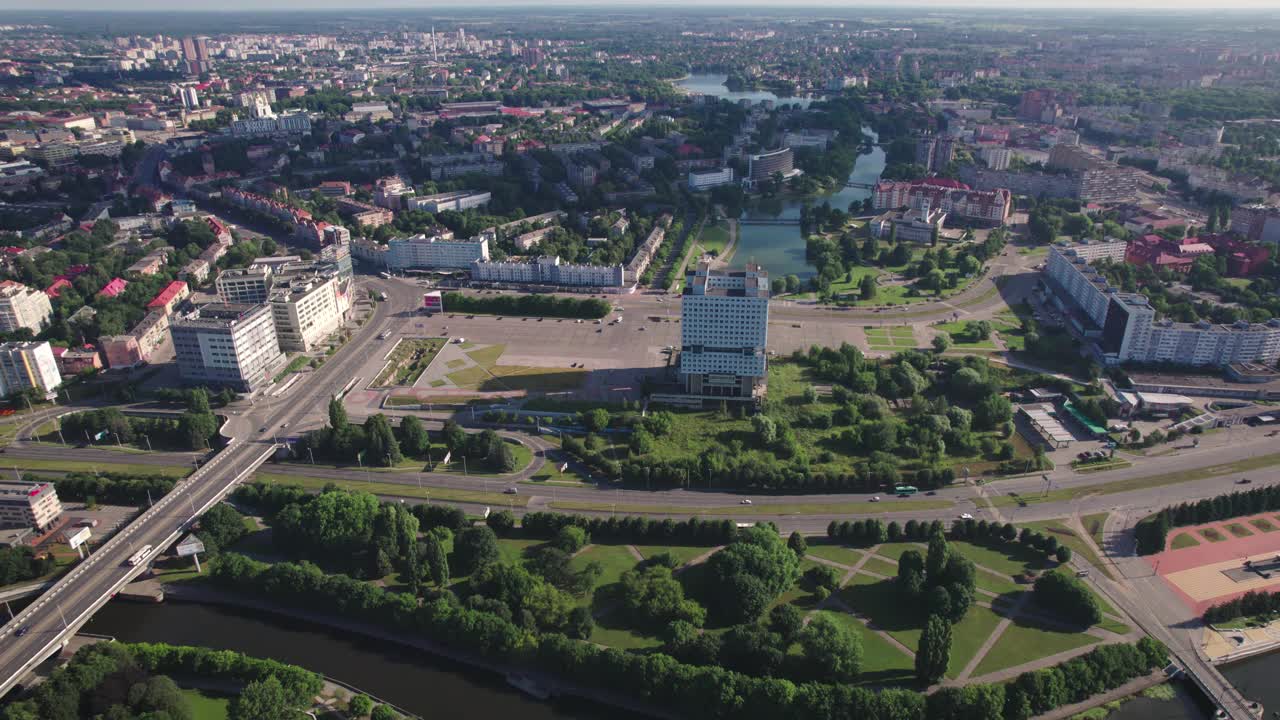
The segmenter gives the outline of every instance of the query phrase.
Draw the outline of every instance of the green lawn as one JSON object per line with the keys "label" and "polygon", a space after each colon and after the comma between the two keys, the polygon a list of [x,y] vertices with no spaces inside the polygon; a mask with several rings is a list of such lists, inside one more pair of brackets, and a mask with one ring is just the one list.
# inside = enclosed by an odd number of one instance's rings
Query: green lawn
{"label": "green lawn", "polygon": [[1198,532],[1200,535],[1211,542],[1216,543],[1225,541],[1226,539],[1220,532],[1213,528],[1207,528]]}
{"label": "green lawn", "polygon": [[1232,523],[1227,526],[1227,530],[1233,535],[1237,537],[1248,537],[1253,535],[1254,533],[1249,530],[1243,525],[1239,523]]}
{"label": "green lawn", "polygon": [[1171,549],[1175,550],[1198,546],[1201,542],[1190,532],[1183,532],[1174,536],[1171,545]]}
{"label": "green lawn", "polygon": [[994,593],[998,596],[1019,592],[1025,588],[1016,583],[1007,575],[991,572],[980,567],[975,574],[975,583],[979,589]]}
{"label": "green lawn", "polygon": [[191,720],[226,720],[229,716],[230,704],[232,697],[197,689],[182,689],[182,693],[191,711]]}
{"label": "green lawn", "polygon": [[996,349],[996,345],[991,339],[966,342],[962,342],[960,338],[964,336],[971,321],[958,321],[933,325],[935,329],[948,333],[951,338],[953,346],[958,349]]}
{"label": "green lawn", "polygon": [[891,543],[887,542],[878,546],[875,554],[880,556],[897,562],[900,558],[902,554],[908,550],[915,550],[924,555],[927,549],[920,544],[912,542],[901,542]]}
{"label": "green lawn", "polygon": [[729,230],[726,223],[704,224],[697,242],[707,254],[713,252],[719,256],[723,253],[730,239]]}
{"label": "green lawn", "polygon": [[1017,543],[1012,543],[996,548],[983,546],[964,541],[951,540],[948,545],[954,550],[958,551],[979,565],[999,573],[1006,574],[1011,577],[1030,569],[1041,569],[1047,565],[1042,553],[1025,547]]}
{"label": "green lawn", "polygon": [[572,559],[571,566],[574,570],[580,570],[592,561],[597,562],[602,566],[602,572],[596,584],[596,589],[600,589],[618,582],[623,573],[635,567],[637,561],[627,548],[622,545],[591,545]]}
{"label": "green lawn", "polygon": [[1024,526],[1037,530],[1046,535],[1054,537],[1062,544],[1070,548],[1073,554],[1096,567],[1105,569],[1107,566],[1092,548],[1092,547],[1079,538],[1074,531],[1061,521],[1054,520],[1024,523]]}
{"label": "green lawn", "polygon": [[647,559],[664,552],[669,553],[682,565],[686,564],[696,558],[711,551],[712,547],[692,546],[635,545],[641,556]]}
{"label": "green lawn", "polygon": [[872,555],[860,569],[888,577],[896,577],[898,571],[896,564]]}
{"label": "green lawn", "polygon": [[861,551],[836,545],[815,544],[810,546],[807,551],[809,555],[845,565],[851,567],[861,559],[864,553]]}
{"label": "green lawn", "polygon": [[974,657],[1002,619],[997,613],[989,608],[974,604],[969,609],[964,618],[953,626],[951,655],[946,676],[953,678],[957,676]]}
{"label": "green lawn", "polygon": [[1250,521],[1250,524],[1263,532],[1272,532],[1276,530],[1275,526],[1265,518],[1258,518]]}
{"label": "green lawn", "polygon": [[599,620],[595,626],[590,638],[591,642],[621,650],[645,650],[660,647],[662,643],[661,639],[638,634],[620,626],[614,626],[611,622],[615,613]]}
{"label": "green lawn", "polygon": [[860,637],[862,648],[862,667],[859,679],[860,683],[889,684],[907,684],[914,680],[914,662],[912,658],[880,635],[868,628],[860,621],[847,613],[824,610],[817,612],[830,618],[835,622],[849,628]]}
{"label": "green lawn", "polygon": [[111,461],[48,460],[13,457],[8,457],[4,463],[5,467],[11,469],[15,467],[21,470],[44,470],[54,472],[110,472],[134,475],[162,475],[172,477],[183,477],[193,470],[193,466],[183,465],[152,465],[132,463],[119,463]]}
{"label": "green lawn", "polygon": [[1028,663],[1038,659],[1096,643],[1097,639],[1086,634],[1060,631],[1043,628],[1026,621],[1015,621],[1006,630],[976,668],[971,677],[976,678],[986,674]]}
{"label": "green lawn", "polygon": [[903,601],[894,579],[883,580],[856,573],[851,582],[838,592],[839,598],[849,607],[870,618],[875,628],[885,631],[914,652],[917,647],[922,630],[922,619],[916,609]]}
{"label": "green lawn", "polygon": [[499,538],[498,542],[500,557],[503,562],[514,564],[520,564],[527,555],[530,549],[544,544],[543,540],[528,538],[513,538]]}

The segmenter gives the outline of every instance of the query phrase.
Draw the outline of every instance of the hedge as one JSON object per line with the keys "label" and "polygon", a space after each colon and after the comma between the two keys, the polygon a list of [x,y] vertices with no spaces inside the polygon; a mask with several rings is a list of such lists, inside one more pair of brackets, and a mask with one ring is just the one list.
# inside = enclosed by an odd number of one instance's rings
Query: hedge
{"label": "hedge", "polygon": [[1204,622],[1211,624],[1220,624],[1230,622],[1240,618],[1257,616],[1280,612],[1280,591],[1270,593],[1259,591],[1250,591],[1234,599],[1211,606],[1204,612]]}
{"label": "hedge", "polygon": [[476,313],[500,315],[558,317],[580,319],[600,319],[608,315],[613,306],[607,300],[570,298],[546,294],[520,295],[470,296],[457,292],[444,293],[443,301],[446,311],[454,313]]}
{"label": "hedge", "polygon": [[736,536],[736,524],[727,519],[714,521],[695,518],[681,521],[669,519],[658,520],[640,516],[611,517],[605,518],[537,511],[526,514],[520,523],[526,536],[548,540],[554,538],[561,528],[572,525],[583,528],[595,541],[622,541],[646,544],[666,544],[673,543],[714,546],[731,542]]}

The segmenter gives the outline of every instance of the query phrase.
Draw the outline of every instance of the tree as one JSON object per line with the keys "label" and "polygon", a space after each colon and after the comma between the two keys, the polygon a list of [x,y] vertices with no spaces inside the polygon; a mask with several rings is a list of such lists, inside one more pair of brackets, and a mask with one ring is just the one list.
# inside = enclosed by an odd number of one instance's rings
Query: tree
{"label": "tree", "polygon": [[515,516],[508,510],[504,510],[496,513],[491,513],[486,520],[486,525],[492,529],[498,536],[503,536],[508,534],[514,529],[516,522]]}
{"label": "tree", "polygon": [[425,560],[433,582],[438,587],[443,587],[448,584],[450,578],[448,561],[448,557],[443,544],[431,534],[426,537]]}
{"label": "tree", "polygon": [[685,598],[682,584],[672,576],[671,569],[663,566],[653,565],[626,571],[620,578],[622,603],[631,619],[642,627],[653,630],[667,626],[676,621],[682,621],[699,628],[705,623],[706,611],[694,601]]}
{"label": "tree", "polygon": [[898,565],[897,584],[900,592],[904,593],[909,598],[915,599],[919,597],[923,591],[925,586],[924,559],[917,550],[907,550],[900,557]]}
{"label": "tree", "polygon": [[374,704],[371,698],[364,694],[360,694],[352,698],[348,704],[348,713],[352,716],[357,718],[366,716],[371,712]]}
{"label": "tree", "polygon": [[372,712],[370,716],[370,720],[398,720],[401,716],[394,709],[387,705],[378,705]]}
{"label": "tree", "polygon": [[197,388],[190,391],[188,398],[188,411],[195,413],[201,413],[206,414],[211,412],[208,395],[206,391],[202,388]]}
{"label": "tree", "polygon": [[1060,615],[1071,622],[1086,626],[1097,625],[1102,619],[1102,613],[1096,597],[1083,582],[1061,571],[1046,572],[1035,581],[1033,598],[1038,605]]}
{"label": "tree", "polygon": [[575,554],[589,543],[590,539],[587,533],[583,528],[573,525],[567,525],[558,531],[553,542],[554,546],[569,555]]}
{"label": "tree", "polygon": [[341,401],[335,396],[330,399],[328,409],[329,423],[330,427],[336,431],[343,431],[348,427],[349,423],[347,414],[344,406]]}
{"label": "tree", "polygon": [[591,432],[598,432],[607,428],[611,419],[610,413],[606,410],[602,408],[598,408],[583,414],[583,423],[587,430]]}
{"label": "tree", "polygon": [[860,296],[862,300],[869,301],[875,298],[877,291],[877,285],[874,276],[867,274],[859,282],[859,286]]}
{"label": "tree", "polygon": [[770,612],[768,626],[770,631],[779,635],[782,640],[782,646],[789,647],[799,636],[804,627],[804,612],[791,603],[785,603],[774,607]]}
{"label": "tree", "polygon": [[998,394],[991,394],[981,400],[974,411],[975,424],[978,429],[989,430],[994,428],[1012,418],[1012,407],[1008,399]]}
{"label": "tree", "polygon": [[942,332],[932,338],[932,347],[936,353],[941,354],[947,351],[951,345],[951,339],[949,333]]}
{"label": "tree", "polygon": [[248,683],[235,697],[230,706],[228,716],[230,720],[291,720],[296,716],[298,708],[289,697],[281,683],[273,674],[263,679]]}
{"label": "tree", "polygon": [[410,415],[404,417],[401,421],[399,429],[401,446],[404,452],[413,457],[421,457],[429,450],[430,446],[429,436],[422,422],[415,416]]}
{"label": "tree", "polygon": [[446,446],[451,452],[461,452],[466,448],[467,442],[467,434],[458,423],[452,420],[446,420],[442,430],[443,439]]}
{"label": "tree", "polygon": [[949,548],[944,534],[941,527],[936,527],[930,534],[926,559],[926,578],[930,585],[942,584],[949,555]]}
{"label": "tree", "polygon": [[803,558],[807,552],[807,542],[803,535],[794,530],[788,539],[788,546],[798,557]]}
{"label": "tree", "polygon": [[799,558],[786,545],[773,528],[757,526],[743,531],[738,538],[708,560],[708,581],[705,586],[710,607],[728,622],[742,622],[754,620],[784,591],[792,586],[799,573]]}
{"label": "tree", "polygon": [[366,442],[366,449],[365,460],[371,464],[381,465],[387,467],[392,467],[401,462],[403,458],[398,441],[388,419],[384,414],[379,413],[369,417],[365,422],[364,427]]}
{"label": "tree", "polygon": [[942,616],[932,615],[927,620],[919,641],[915,661],[916,676],[922,685],[930,685],[940,680],[945,674],[949,664],[952,639],[952,628],[950,623]]}
{"label": "tree", "polygon": [[819,613],[802,631],[799,638],[808,675],[817,680],[835,682],[849,682],[855,679],[860,672],[862,651],[861,640],[847,625],[835,623],[826,613]]}
{"label": "tree", "polygon": [[1059,547],[1055,553],[1056,559],[1059,563],[1064,564],[1069,563],[1072,557],[1072,552],[1070,548],[1064,545]]}
{"label": "tree", "polygon": [[205,544],[207,552],[214,553],[233,544],[245,536],[248,532],[244,524],[244,517],[230,505],[223,503],[219,503],[211,508],[200,518],[198,535]]}
{"label": "tree", "polygon": [[188,446],[193,450],[203,450],[210,448],[210,439],[217,431],[217,419],[211,412],[201,413],[186,412],[179,418],[178,425],[179,432],[184,438]]}
{"label": "tree", "polygon": [[469,575],[484,566],[499,561],[499,550],[496,535],[489,527],[471,527],[461,532],[457,538],[453,555],[458,575]]}
{"label": "tree", "polygon": [[763,414],[757,414],[752,417],[752,426],[761,444],[767,446],[775,442],[777,438],[777,427],[775,422],[769,417]]}

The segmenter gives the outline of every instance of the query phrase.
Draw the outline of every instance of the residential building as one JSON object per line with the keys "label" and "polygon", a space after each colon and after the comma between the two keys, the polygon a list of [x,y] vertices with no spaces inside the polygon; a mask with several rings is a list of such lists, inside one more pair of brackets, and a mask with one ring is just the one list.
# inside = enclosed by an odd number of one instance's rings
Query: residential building
{"label": "residential building", "polygon": [[148,310],[155,310],[168,315],[185,299],[191,295],[187,282],[176,280],[171,282],[156,295],[146,306]]}
{"label": "residential building", "polygon": [[11,332],[25,328],[37,334],[47,326],[52,316],[52,309],[49,297],[46,293],[26,286],[15,281],[5,280],[0,283],[0,331]]}
{"label": "residential building", "polygon": [[305,112],[298,112],[271,117],[258,117],[234,120],[231,124],[232,135],[237,136],[302,134],[310,134],[312,129],[310,117]]}
{"label": "residential building", "polygon": [[102,353],[106,360],[109,368],[114,369],[133,367],[144,361],[137,338],[129,334],[121,335],[100,337],[99,342],[102,347]]}
{"label": "residential building", "polygon": [[38,532],[43,532],[53,527],[62,514],[62,508],[53,483],[2,482],[0,486],[0,527],[9,528],[31,528]]}
{"label": "residential building", "polygon": [[0,344],[0,395],[7,396],[22,390],[33,389],[43,393],[47,396],[52,395],[61,383],[61,376],[58,370],[57,362],[50,345],[47,341],[25,341]]}
{"label": "residential building", "polygon": [[277,341],[272,311],[267,303],[247,304],[213,303],[202,307],[192,315],[176,320],[170,327],[177,361],[182,379],[195,384],[225,385],[241,392],[254,392],[267,383],[284,359]]}
{"label": "residential building", "polygon": [[273,320],[280,349],[284,351],[308,352],[339,328],[343,319],[336,295],[337,280],[333,277],[314,277],[291,280],[272,291],[270,301]]}
{"label": "residential building", "polygon": [[168,332],[170,325],[170,316],[156,310],[151,310],[129,332],[137,339],[139,357],[144,361],[148,361],[158,348],[164,344],[168,337]]}
{"label": "residential building", "polygon": [[1220,366],[1242,362],[1274,364],[1280,356],[1280,318],[1262,323],[1211,324],[1206,322],[1180,323],[1158,318],[1147,297],[1134,293],[1125,293],[1110,285],[1089,263],[1100,258],[1121,259],[1124,245],[1118,242],[1051,247],[1044,274],[1045,283],[1053,294],[1054,302],[1063,310],[1073,331],[1084,340],[1099,361],[1108,365],[1127,363],[1170,363],[1201,366]]}
{"label": "residential building", "polygon": [[733,168],[726,166],[718,169],[699,172],[691,171],[688,176],[688,186],[690,190],[696,191],[705,190],[733,183],[735,178]]}
{"label": "residential building", "polygon": [[884,181],[876,183],[873,192],[873,207],[877,210],[889,210],[905,207],[916,208],[926,201],[932,209],[941,211],[955,223],[991,226],[1002,226],[1013,209],[1012,194],[1005,188],[984,191],[971,189],[967,184],[942,178],[929,178],[921,181],[911,182]]}
{"label": "residential building", "polygon": [[682,305],[680,371],[687,393],[704,397],[753,399],[763,395],[767,378],[767,346],[769,290],[768,274],[757,265],[749,264],[741,272],[713,268],[709,262],[704,261],[687,273]]}
{"label": "residential building", "polygon": [[989,169],[994,170],[1006,170],[1010,163],[1012,155],[1010,148],[1001,146],[984,146],[979,151],[979,156]]}
{"label": "residential building", "polygon": [[155,275],[163,268],[167,260],[169,253],[168,248],[162,248],[153,251],[145,255],[126,269],[126,273],[141,275]]}
{"label": "residential building", "polygon": [[377,268],[388,268],[389,252],[389,247],[370,239],[362,238],[356,238],[351,241],[350,249],[352,258],[369,264]]}
{"label": "residential building", "polygon": [[1233,208],[1230,219],[1230,228],[1232,232],[1240,233],[1255,242],[1280,243],[1280,207],[1253,204],[1255,205],[1239,205]]}
{"label": "residential building", "polygon": [[211,266],[209,262],[201,258],[197,258],[184,265],[178,276],[197,284],[203,283],[208,278]]}
{"label": "residential building", "polygon": [[529,260],[491,261],[487,259],[473,261],[471,268],[471,276],[474,281],[515,284],[540,284],[567,287],[620,287],[624,285],[625,271],[622,265],[585,265],[565,263],[557,256],[542,256]]}
{"label": "residential building", "polygon": [[387,267],[393,270],[402,270],[412,268],[448,268],[461,269],[470,268],[475,261],[487,261],[489,257],[488,239],[483,236],[469,239],[455,239],[438,236],[417,235],[412,237],[391,239],[388,245]]}
{"label": "residential building", "polygon": [[794,167],[794,157],[791,148],[785,147],[779,149],[748,156],[748,178],[753,182],[768,180],[776,174],[781,174],[785,177],[793,173]]}
{"label": "residential building", "polygon": [[273,285],[273,273],[272,266],[268,264],[261,264],[248,268],[228,269],[219,274],[215,282],[219,299],[224,303],[241,304],[255,304],[267,302]]}
{"label": "residential building", "polygon": [[74,376],[85,370],[96,370],[102,367],[101,357],[96,347],[89,343],[77,348],[53,348],[59,372],[64,377]]}

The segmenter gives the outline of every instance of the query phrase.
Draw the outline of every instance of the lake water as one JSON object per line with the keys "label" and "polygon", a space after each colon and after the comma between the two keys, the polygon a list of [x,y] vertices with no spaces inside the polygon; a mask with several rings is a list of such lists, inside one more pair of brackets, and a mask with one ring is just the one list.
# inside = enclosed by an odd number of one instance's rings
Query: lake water
{"label": "lake water", "polygon": [[[802,279],[812,277],[817,270],[805,261],[805,241],[797,224],[781,225],[758,225],[740,224],[738,244],[734,257],[736,263],[756,262],[774,276],[796,275]],[[799,219],[802,205],[819,205],[828,201],[833,208],[846,210],[851,203],[862,201],[871,195],[870,189],[845,187],[803,199],[792,197],[760,201],[745,211],[742,218],[750,220]],[[677,84],[692,92],[713,95],[730,100],[748,99],[753,101],[770,100],[780,103],[799,103],[807,106],[811,99],[779,97],[769,91],[730,92],[724,85],[726,75],[694,74]],[[854,183],[875,184],[885,167],[885,153],[881,147],[873,144],[870,153],[859,156],[847,180]],[[879,137],[868,127],[863,126],[863,132],[877,142]]]}
{"label": "lake water", "polygon": [[693,94],[714,95],[720,98],[735,102],[746,99],[755,102],[771,100],[777,103],[798,104],[806,107],[813,98],[801,97],[780,97],[768,90],[760,90],[733,92],[724,85],[728,75],[720,74],[693,74],[675,84]]}

